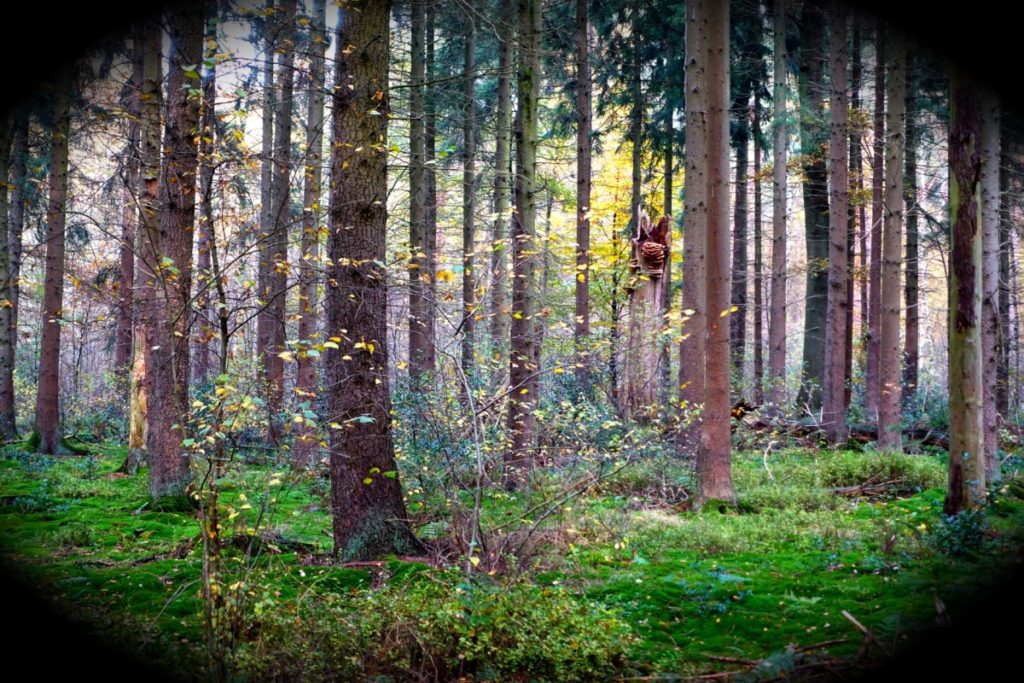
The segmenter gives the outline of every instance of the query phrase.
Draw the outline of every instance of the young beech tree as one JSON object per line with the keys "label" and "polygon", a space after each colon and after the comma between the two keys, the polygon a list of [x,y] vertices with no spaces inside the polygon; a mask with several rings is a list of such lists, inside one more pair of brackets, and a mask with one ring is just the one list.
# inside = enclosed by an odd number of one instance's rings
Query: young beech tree
{"label": "young beech tree", "polygon": [[384,268],[386,241],[388,71],[390,2],[386,0],[354,0],[343,7],[336,47],[337,82],[333,92],[329,257],[327,297],[327,333],[340,348],[328,348],[326,358],[329,420],[341,428],[329,430],[335,555],[345,561],[370,559],[386,553],[410,554],[421,548],[406,522],[406,510],[397,473],[391,429],[386,317],[387,288]]}
{"label": "young beech tree", "polygon": [[983,504],[985,497],[985,467],[983,427],[982,342],[981,334],[983,247],[981,219],[982,113],[982,98],[978,85],[955,69],[951,75],[949,150],[949,177],[951,236],[949,295],[949,404],[950,420],[949,475],[944,512],[951,515]]}
{"label": "young beech tree", "polygon": [[63,291],[66,206],[67,199],[72,77],[70,70],[64,69],[54,84],[53,93],[51,156],[48,205],[46,219],[45,280],[42,307],[42,333],[40,344],[39,379],[36,400],[36,427],[39,453],[54,454],[60,449],[59,397],[61,320],[63,304]]}
{"label": "young beech tree", "polygon": [[787,152],[786,99],[787,95],[786,80],[787,67],[786,38],[786,0],[776,0],[774,12],[773,39],[773,126],[774,132],[773,167],[772,272],[770,289],[769,352],[770,414],[778,415],[785,401],[786,327],[787,307],[786,303],[787,237],[786,230],[787,196]]}
{"label": "young beech tree", "polygon": [[986,458],[986,481],[991,482],[1000,478],[998,438],[998,418],[996,394],[998,362],[999,311],[998,306],[999,273],[1000,165],[1000,105],[998,97],[994,93],[987,91],[982,94],[982,123],[981,216],[983,239],[983,255],[982,334],[984,409],[984,435]]}

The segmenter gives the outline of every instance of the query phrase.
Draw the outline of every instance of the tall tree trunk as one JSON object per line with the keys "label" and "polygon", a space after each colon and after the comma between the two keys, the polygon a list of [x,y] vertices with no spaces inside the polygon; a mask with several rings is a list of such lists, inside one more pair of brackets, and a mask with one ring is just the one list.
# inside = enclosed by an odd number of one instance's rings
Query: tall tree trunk
{"label": "tall tree trunk", "polygon": [[142,25],[136,25],[133,30],[132,49],[132,74],[128,84],[128,149],[122,171],[122,230],[119,248],[119,262],[120,270],[118,288],[117,325],[115,336],[114,366],[119,375],[126,378],[130,371],[132,359],[132,342],[134,323],[134,305],[135,236],[138,222],[138,208],[139,160],[141,101],[143,70]]}
{"label": "tall tree trunk", "polygon": [[202,82],[201,134],[199,138],[199,188],[200,196],[199,239],[196,269],[198,277],[196,300],[195,350],[192,365],[192,375],[195,381],[204,383],[209,379],[211,350],[210,345],[215,336],[210,298],[210,291],[214,288],[211,271],[211,243],[214,238],[214,222],[213,205],[215,164],[213,158],[217,128],[216,111],[216,79],[217,29],[219,24],[217,0],[205,0],[205,13],[207,20],[204,41],[204,60]]}
{"label": "tall tree trunk", "polygon": [[534,294],[534,265],[537,180],[536,163],[538,103],[541,77],[540,52],[541,12],[540,0],[519,0],[518,10],[519,54],[517,73],[518,106],[515,124],[516,152],[515,205],[512,217],[513,272],[512,291],[512,319],[510,333],[510,382],[512,389],[510,396],[507,421],[511,437],[505,456],[507,487],[514,487],[532,465],[529,449],[533,441],[536,390],[534,356],[533,314],[535,309]]}
{"label": "tall tree trunk", "polygon": [[830,0],[830,74],[831,88],[830,111],[831,116],[829,154],[832,179],[830,196],[829,219],[828,289],[822,423],[829,443],[835,446],[845,442],[848,436],[845,409],[845,393],[848,296],[848,244],[849,240],[848,209],[849,198],[848,165],[849,112],[847,70],[848,59],[847,36],[847,10],[840,0]]}
{"label": "tall tree trunk", "polygon": [[878,399],[880,390],[879,373],[879,354],[881,334],[881,276],[884,175],[885,105],[885,54],[886,42],[883,22],[879,18],[876,30],[875,78],[875,93],[873,119],[872,196],[869,278],[869,298],[868,307],[869,329],[867,337],[867,352],[865,406],[869,420],[878,415]]}
{"label": "tall tree trunk", "polygon": [[706,89],[707,67],[707,54],[704,31],[701,24],[706,19],[707,5],[691,1],[686,8],[686,29],[685,118],[687,122],[684,182],[684,233],[682,319],[679,378],[680,394],[684,412],[684,427],[680,436],[680,447],[684,452],[695,453],[699,450],[700,428],[700,414],[703,409],[705,392],[706,324],[706,253],[708,216],[707,173],[708,155],[707,111],[708,101]]}
{"label": "tall tree trunk", "polygon": [[589,280],[590,256],[591,145],[592,111],[591,97],[592,93],[590,54],[588,0],[576,0],[576,112],[577,190],[575,308],[574,342],[576,355],[575,364],[575,375],[580,389],[586,391],[589,387],[588,362],[586,356],[590,325]]}
{"label": "tall tree trunk", "polygon": [[463,141],[464,147],[463,170],[463,230],[462,327],[461,360],[463,371],[468,378],[474,375],[475,322],[478,316],[476,300],[475,245],[476,234],[475,223],[476,201],[476,139],[475,59],[476,29],[475,20],[471,13],[466,13],[465,20],[463,122]]}
{"label": "tall tree trunk", "polygon": [[328,332],[343,337],[342,349],[327,349],[326,362],[329,418],[343,426],[330,432],[330,448],[335,556],[343,561],[368,560],[387,553],[412,554],[421,547],[409,528],[396,465],[391,430],[386,314],[387,290],[382,263],[386,257],[387,146],[389,1],[355,0],[344,8],[335,50],[339,82],[354,86],[333,89],[332,179],[330,196],[329,285],[327,292]]}
{"label": "tall tree trunk", "polygon": [[[866,203],[864,196],[864,172],[862,148],[863,140],[862,126],[858,124],[851,127],[851,156],[857,200],[855,206],[859,228],[859,264],[858,275],[860,304],[859,337],[862,347],[862,369],[866,374],[866,348],[868,340],[867,328],[869,319],[868,270],[868,229]],[[861,113],[861,85],[863,76],[861,18],[854,15],[853,46],[851,74],[852,108],[858,115],[858,121],[862,120]]]}
{"label": "tall tree trunk", "polygon": [[1000,123],[1001,115],[999,98],[995,93],[983,91],[981,105],[982,126],[981,139],[981,199],[980,214],[983,248],[981,335],[983,402],[983,418],[986,483],[1000,480],[1000,469],[996,391],[998,380],[999,290],[1000,176]]}
{"label": "tall tree trunk", "polygon": [[905,45],[901,38],[890,30],[888,37],[888,71],[887,92],[889,105],[886,115],[886,147],[885,208],[881,279],[881,332],[879,352],[879,447],[898,451],[902,447],[900,367],[900,310],[901,298],[900,277],[902,254],[904,143],[904,116],[906,72]]}
{"label": "tall tree trunk", "polygon": [[746,332],[748,264],[747,248],[749,145],[749,120],[748,116],[750,93],[746,86],[750,80],[744,77],[740,81],[740,87],[733,102],[733,109],[739,113],[733,128],[732,143],[736,151],[735,197],[732,234],[732,269],[730,302],[737,310],[728,314],[730,333],[730,353],[734,370],[739,380],[739,387],[742,392],[743,364],[745,352]]}
{"label": "tall tree trunk", "polygon": [[422,269],[426,272],[424,295],[427,301],[422,324],[422,336],[426,346],[422,366],[425,373],[434,373],[436,366],[436,326],[438,302],[436,277],[439,256],[437,245],[438,226],[437,157],[436,149],[437,135],[437,108],[441,90],[433,83],[436,77],[435,60],[435,34],[436,0],[424,0],[426,4],[426,38],[425,71],[427,82],[424,92],[424,160],[425,166],[424,179],[426,198],[424,241],[425,260]]}
{"label": "tall tree trunk", "polygon": [[428,262],[427,239],[427,195],[425,153],[425,115],[424,105],[425,59],[424,35],[425,31],[425,0],[411,0],[412,17],[410,116],[410,167],[409,172],[410,194],[409,216],[410,226],[409,303],[409,373],[414,382],[419,382],[434,369],[433,336],[428,337],[426,322],[433,304],[428,295],[427,286],[434,274],[426,267]]}
{"label": "tall tree trunk", "polygon": [[[917,91],[913,57],[908,55],[907,69],[909,84],[906,99],[906,126],[904,188],[906,211],[906,245],[905,300],[906,309],[904,343],[904,363],[902,381],[904,391],[903,400],[906,405],[916,400],[919,377],[919,243],[917,197],[918,193],[917,174],[917,149],[919,134],[917,119]],[[996,197],[998,197],[998,166],[996,172]],[[998,228],[996,228],[996,239],[998,239]]]}
{"label": "tall tree trunk", "polygon": [[70,104],[72,85],[71,71],[64,69],[59,75],[53,90],[53,109],[46,245],[38,387],[36,399],[36,431],[39,436],[38,452],[54,455],[60,450],[59,395],[61,322],[63,305],[63,292],[65,229],[68,180],[68,159],[71,115]]}
{"label": "tall tree trunk", "polygon": [[280,16],[278,20],[277,49],[280,55],[275,87],[279,95],[275,103],[274,126],[273,176],[271,191],[271,230],[267,239],[269,261],[266,265],[265,307],[258,321],[262,326],[261,334],[265,351],[262,367],[267,387],[268,443],[273,446],[280,444],[282,437],[282,426],[280,416],[283,406],[284,382],[284,360],[280,355],[285,349],[288,258],[288,233],[291,220],[290,209],[291,140],[294,72],[296,0],[279,0]]}
{"label": "tall tree trunk", "polygon": [[[861,143],[862,137],[859,123],[855,121],[849,128],[849,166],[850,170],[849,187],[850,193],[848,227],[849,232],[848,243],[849,250],[848,263],[847,338],[845,375],[846,381],[844,400],[846,411],[850,407],[852,399],[853,373],[854,321],[855,284],[859,279],[861,283],[860,292],[862,297],[861,312],[866,314],[866,281],[861,277],[857,264],[857,256],[858,224],[860,228],[860,257],[863,261],[865,250],[865,243],[863,237],[863,203],[861,199],[862,180]],[[851,95],[851,109],[855,116],[859,116],[861,102],[860,95],[862,68],[860,55],[861,39],[859,20],[856,16],[851,16],[850,20],[853,25],[850,87]],[[861,316],[861,325],[866,319],[866,315]]]}
{"label": "tall tree trunk", "polygon": [[1010,152],[1005,119],[1001,123],[999,226],[999,335],[998,359],[995,403],[1001,420],[1006,421],[1009,417],[1009,387],[1010,311],[1010,234],[1011,226],[1009,185],[1010,181]]}
{"label": "tall tree trunk", "polygon": [[511,108],[511,88],[513,67],[512,38],[507,34],[508,28],[504,25],[499,26],[499,66],[497,96],[494,189],[493,203],[494,217],[491,257],[490,322],[490,333],[495,361],[503,361],[508,339],[508,254],[509,250],[508,235],[510,192],[510,162],[512,129]]}
{"label": "tall tree trunk", "polygon": [[6,442],[17,437],[14,408],[14,388],[13,384],[15,339],[12,335],[13,328],[10,320],[13,307],[10,297],[11,269],[10,210],[7,185],[13,154],[13,143],[14,115],[4,115],[0,120],[0,181],[3,185],[0,189],[0,287],[3,287],[3,293],[0,297],[0,435]]}
{"label": "tall tree trunk", "polygon": [[804,5],[801,20],[800,85],[801,110],[800,129],[805,178],[803,186],[807,267],[801,391],[797,402],[814,410],[821,406],[821,390],[824,372],[825,344],[825,322],[827,314],[829,219],[826,158],[827,126],[824,119],[824,64],[825,58],[824,37],[825,15],[821,0],[808,0]]}
{"label": "tall tree trunk", "polygon": [[13,118],[12,142],[10,156],[11,178],[11,192],[7,212],[6,246],[9,257],[9,276],[5,294],[9,306],[4,306],[7,324],[0,330],[0,334],[7,335],[7,340],[0,343],[0,436],[7,440],[16,439],[16,405],[14,389],[15,355],[18,340],[17,315],[19,308],[19,280],[22,248],[22,237],[25,221],[25,195],[28,177],[27,168],[29,119],[27,110],[19,109]]}
{"label": "tall tree trunk", "polygon": [[760,109],[755,99],[753,116],[754,157],[753,161],[754,179],[754,275],[753,308],[754,312],[753,327],[753,372],[754,404],[761,406],[764,402],[764,364],[763,345],[764,290],[763,231],[762,227],[763,209],[761,168],[761,158],[762,154],[761,137]]}
{"label": "tall tree trunk", "polygon": [[644,105],[642,82],[641,30],[639,14],[639,2],[633,0],[631,12],[631,40],[632,50],[630,70],[630,119],[629,138],[631,146],[631,221],[629,226],[630,236],[634,239],[639,238],[639,222],[642,210],[643,189],[642,184],[643,154],[642,156],[643,138]]}
{"label": "tall tree trunk", "polygon": [[149,404],[161,408],[148,413],[147,449],[150,463],[149,492],[154,500],[184,495],[190,479],[189,459],[181,444],[189,418],[189,319],[191,308],[193,233],[197,179],[198,149],[195,134],[200,122],[200,99],[189,95],[187,68],[202,61],[204,20],[202,12],[176,8],[169,13],[171,40],[171,57],[169,65],[167,117],[163,143],[165,154],[162,167],[157,276],[159,311],[155,311],[152,328],[153,346],[149,375],[150,391]]}
{"label": "tall tree trunk", "polygon": [[949,328],[950,438],[949,478],[944,507],[945,514],[955,514],[966,508],[975,508],[985,503],[985,454],[983,420],[983,360],[981,326],[982,304],[983,241],[981,221],[982,186],[980,181],[983,115],[982,96],[977,85],[963,74],[954,71],[951,75],[949,162],[951,241],[949,292]]}
{"label": "tall tree trunk", "polygon": [[[259,301],[265,306],[270,297],[268,280],[272,264],[272,234],[274,221],[273,208],[274,154],[273,150],[274,140],[273,130],[274,120],[274,65],[276,22],[275,0],[265,0],[265,7],[261,30],[263,45],[262,82],[263,86],[262,101],[260,206],[260,217],[257,288]],[[268,345],[266,310],[262,308],[257,317],[256,355],[262,361],[266,354]]]}
{"label": "tall tree trunk", "polygon": [[136,237],[135,309],[136,315],[130,394],[128,456],[122,469],[132,474],[143,463],[147,440],[150,388],[150,368],[152,364],[153,331],[154,319],[159,317],[156,285],[159,248],[159,180],[161,160],[161,118],[163,106],[161,85],[162,81],[161,28],[155,21],[143,24],[142,39],[143,60],[142,103],[140,121],[140,167],[138,192],[139,202],[139,226]]}
{"label": "tall tree trunk", "polygon": [[[663,215],[669,218],[668,237],[671,241],[673,218],[675,145],[674,108],[670,108],[666,124],[667,142],[664,153],[664,186]],[[663,334],[659,352],[658,367],[659,401],[662,407],[661,414],[667,417],[674,392],[672,385],[671,364],[671,345],[667,334]],[[672,305],[672,264],[671,249],[666,256],[662,286],[663,294],[660,306],[659,325],[659,332],[668,332],[667,326]]]}
{"label": "tall tree trunk", "polygon": [[773,89],[773,123],[774,135],[773,158],[773,219],[772,242],[772,270],[770,290],[771,312],[769,323],[769,349],[770,415],[778,416],[786,402],[785,381],[786,357],[786,328],[787,306],[786,299],[787,239],[787,149],[788,139],[786,123],[786,66],[787,62],[786,43],[786,0],[776,0],[774,12]]}
{"label": "tall tree trunk", "polygon": [[706,322],[707,346],[705,402],[701,430],[701,444],[696,465],[698,486],[695,501],[698,507],[717,501],[735,504],[736,498],[731,476],[730,373],[728,317],[720,314],[729,308],[729,88],[729,13],[727,4],[713,0],[699,0],[697,15],[707,33],[701,43],[706,55],[707,126],[706,131],[707,185]]}
{"label": "tall tree trunk", "polygon": [[[313,13],[311,19],[310,75],[306,119],[307,140],[305,162],[303,196],[303,228],[301,242],[302,257],[299,263],[299,307],[298,338],[311,345],[317,334],[317,275],[321,262],[319,248],[321,229],[321,215],[320,207],[324,118],[324,101],[326,34],[326,0],[313,0]],[[318,384],[318,370],[317,359],[308,353],[299,353],[297,359],[296,393],[301,404],[308,402],[311,410],[315,413]],[[294,445],[294,457],[297,465],[307,467],[314,465],[319,455],[319,436],[315,428],[304,422],[298,429]]]}

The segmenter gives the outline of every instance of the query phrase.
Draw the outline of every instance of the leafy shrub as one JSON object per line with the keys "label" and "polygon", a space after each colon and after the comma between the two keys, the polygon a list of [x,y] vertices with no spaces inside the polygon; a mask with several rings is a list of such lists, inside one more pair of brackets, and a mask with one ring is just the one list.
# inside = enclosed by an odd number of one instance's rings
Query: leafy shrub
{"label": "leafy shrub", "polygon": [[939,523],[933,527],[928,538],[929,544],[942,554],[956,557],[975,553],[981,550],[985,544],[988,525],[983,512],[979,510],[965,510],[956,515],[943,515]]}
{"label": "leafy shrub", "polygon": [[621,664],[624,652],[631,639],[629,628],[612,612],[597,604],[584,602],[561,589],[521,584],[501,586],[491,583],[450,585],[458,577],[449,574],[446,581],[417,580],[348,596],[327,595],[283,606],[264,614],[254,628],[258,637],[240,650],[238,668],[259,680],[363,680],[377,676],[391,676],[398,680],[452,680],[470,675],[475,680],[509,680],[527,676],[535,680],[603,680]]}

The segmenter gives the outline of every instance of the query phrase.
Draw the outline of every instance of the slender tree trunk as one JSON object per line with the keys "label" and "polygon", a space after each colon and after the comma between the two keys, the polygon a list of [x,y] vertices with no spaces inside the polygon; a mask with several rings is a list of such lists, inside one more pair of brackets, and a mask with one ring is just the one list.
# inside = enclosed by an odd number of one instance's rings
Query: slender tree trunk
{"label": "slender tree trunk", "polygon": [[733,216],[732,251],[731,304],[737,309],[728,315],[730,330],[730,349],[733,369],[739,381],[738,387],[742,392],[743,364],[745,355],[748,275],[747,271],[748,211],[749,125],[746,113],[749,109],[749,91],[743,90],[733,103],[735,109],[742,113],[738,116],[732,139],[736,152],[735,199]]}
{"label": "slender tree trunk", "polygon": [[848,436],[845,409],[845,377],[847,333],[849,236],[848,215],[849,192],[848,169],[848,143],[849,139],[847,77],[848,54],[847,43],[847,10],[840,0],[831,0],[829,9],[831,33],[830,70],[831,91],[830,108],[830,164],[832,177],[829,212],[828,289],[822,423],[829,443],[836,446],[845,442]]}
{"label": "slender tree trunk", "polygon": [[10,306],[5,306],[0,319],[6,316],[7,324],[0,328],[0,334],[6,335],[7,339],[0,343],[0,436],[7,440],[16,439],[16,405],[14,389],[15,362],[18,337],[17,316],[19,308],[19,280],[22,248],[22,236],[25,220],[25,194],[28,176],[27,169],[29,120],[27,110],[21,109],[14,115],[10,157],[11,177],[11,191],[7,214],[6,244],[9,257],[9,276],[5,294]]}
{"label": "slender tree trunk", "polygon": [[441,90],[432,82],[437,77],[435,66],[435,36],[436,0],[424,0],[426,5],[425,74],[428,82],[424,90],[424,160],[425,168],[424,179],[426,198],[424,240],[425,261],[422,268],[426,271],[424,295],[427,301],[422,327],[422,335],[426,349],[422,366],[425,373],[434,373],[436,366],[436,326],[438,302],[436,277],[439,256],[437,247],[438,225],[437,156],[436,152],[437,130],[437,108]]}
{"label": "slender tree trunk", "polygon": [[71,114],[70,109],[72,78],[70,71],[65,69],[60,74],[54,86],[48,209],[42,317],[42,333],[40,343],[39,378],[36,400],[36,431],[39,436],[38,452],[55,455],[60,450],[59,395],[61,322],[63,306],[63,292],[65,229],[68,180],[68,158]]}
{"label": "slender tree trunk", "polygon": [[13,383],[15,338],[11,335],[13,328],[10,321],[13,305],[10,299],[11,268],[10,209],[8,198],[8,177],[12,163],[13,149],[12,141],[14,125],[13,116],[5,115],[0,120],[0,183],[4,183],[0,190],[0,284],[3,288],[3,294],[0,298],[0,435],[6,442],[17,437],[14,408],[14,387]]}
{"label": "slender tree trunk", "polygon": [[[276,21],[275,0],[265,0],[265,12],[262,22],[263,53],[262,76],[263,90],[262,99],[260,217],[257,289],[260,301],[264,306],[270,299],[269,280],[272,263],[272,232],[274,223],[273,206],[274,156],[274,64]],[[269,340],[267,313],[264,308],[257,316],[256,354],[261,364],[267,353]]]}
{"label": "slender tree trunk", "polygon": [[332,179],[330,196],[329,285],[327,292],[328,332],[342,336],[341,349],[328,349],[326,358],[329,416],[344,428],[330,431],[330,448],[335,556],[342,561],[367,560],[387,553],[412,554],[422,548],[409,528],[395,459],[391,430],[386,314],[387,292],[382,263],[386,257],[387,146],[389,1],[355,0],[344,8],[335,49],[339,83],[351,83],[354,87],[333,89]]}
{"label": "slender tree trunk", "polygon": [[763,212],[762,183],[761,172],[762,172],[761,159],[762,155],[760,113],[755,100],[753,116],[754,158],[753,162],[754,176],[754,271],[753,368],[754,404],[761,406],[764,401],[764,349],[763,328],[764,306],[764,289],[763,230],[762,226]]}
{"label": "slender tree trunk", "polygon": [[997,376],[995,401],[998,415],[1003,422],[1009,419],[1009,377],[1010,319],[1010,234],[1011,226],[1009,185],[1010,181],[1010,157],[1009,142],[1004,119],[1001,123],[999,225],[999,337]]}
{"label": "slender tree trunk", "polygon": [[966,508],[976,508],[985,502],[985,454],[983,419],[983,360],[981,327],[982,301],[983,241],[981,221],[982,186],[980,181],[983,115],[982,96],[977,85],[968,77],[955,71],[951,75],[951,117],[949,137],[951,241],[949,292],[949,316],[950,449],[948,486],[944,506],[945,514],[955,514]]}
{"label": "slender tree trunk", "polygon": [[197,180],[198,149],[195,134],[200,122],[200,99],[189,95],[187,67],[200,63],[203,51],[203,13],[183,8],[170,11],[171,55],[168,77],[168,103],[163,145],[165,152],[162,169],[157,278],[159,310],[154,312],[152,361],[149,368],[150,405],[161,407],[148,413],[147,449],[150,461],[149,492],[154,500],[184,495],[190,479],[189,459],[181,444],[189,421],[189,320],[191,309],[193,234]]}
{"label": "slender tree trunk", "polygon": [[[320,207],[324,118],[324,104],[326,33],[326,0],[314,0],[311,20],[310,75],[306,121],[307,139],[304,176],[303,201],[303,228],[301,242],[302,257],[299,263],[299,307],[298,338],[311,345],[317,334],[317,276],[321,261],[319,249],[321,229],[321,215]],[[318,360],[308,353],[299,353],[297,359],[296,393],[301,404],[307,403],[315,414],[318,383]],[[297,432],[294,447],[295,464],[304,467],[313,466],[319,458],[319,436],[316,428],[304,422]]]}
{"label": "slender tree trunk", "polygon": [[262,317],[265,354],[262,366],[267,384],[268,442],[272,447],[281,443],[283,428],[280,417],[283,406],[284,384],[284,359],[280,354],[285,351],[288,256],[288,234],[291,221],[290,200],[291,146],[294,70],[296,0],[279,0],[280,12],[277,43],[280,56],[275,87],[279,95],[275,104],[274,149],[271,207],[272,230],[268,237],[268,243],[267,302]]}
{"label": "slender tree trunk", "polygon": [[879,19],[876,29],[875,93],[873,121],[872,198],[869,277],[869,300],[868,305],[869,329],[867,338],[866,395],[866,410],[869,420],[878,415],[878,399],[880,390],[879,375],[879,355],[881,332],[881,275],[884,174],[885,106],[885,37],[884,26]]}
{"label": "slender tree trunk", "polygon": [[774,37],[773,66],[774,73],[773,116],[774,141],[773,154],[773,220],[772,243],[772,272],[770,289],[771,311],[769,322],[769,349],[770,415],[778,416],[786,402],[785,381],[786,357],[786,329],[787,307],[786,297],[787,261],[787,174],[786,170],[788,137],[786,123],[786,66],[787,62],[786,43],[786,0],[776,0],[774,19]]}
{"label": "slender tree trunk", "polygon": [[214,238],[213,196],[214,192],[214,162],[213,155],[217,130],[216,111],[216,68],[218,13],[217,0],[205,0],[205,11],[207,19],[204,41],[204,60],[202,82],[203,97],[201,115],[201,134],[199,138],[199,188],[200,196],[199,239],[196,268],[198,279],[196,297],[196,326],[192,374],[195,381],[203,384],[208,380],[210,371],[210,344],[216,337],[210,303],[210,292],[213,287],[211,271],[211,243]]}
{"label": "slender tree trunk", "polygon": [[708,102],[706,89],[707,69],[707,52],[702,24],[706,19],[707,6],[701,2],[689,2],[686,8],[686,31],[685,116],[687,124],[684,182],[684,262],[679,381],[684,423],[679,445],[685,453],[695,453],[699,450],[700,428],[700,414],[703,410],[705,393],[706,323],[706,267],[705,263],[708,217],[707,175],[708,153],[707,112]]}
{"label": "slender tree trunk", "polygon": [[[906,250],[905,295],[906,315],[905,319],[903,385],[904,391],[903,400],[906,405],[916,400],[919,377],[919,244],[917,198],[918,193],[917,174],[917,149],[919,134],[917,119],[917,89],[913,71],[914,58],[909,55],[907,67],[909,84],[906,100],[906,133],[904,187],[906,211]],[[998,197],[998,171],[997,167],[996,188],[996,197]],[[996,240],[999,231],[996,227]]]}
{"label": "slender tree trunk", "polygon": [[983,91],[981,105],[982,126],[981,137],[981,196],[980,215],[983,245],[981,333],[982,347],[983,422],[985,455],[985,479],[989,483],[1000,479],[1000,467],[998,433],[999,428],[996,389],[998,381],[999,293],[1000,171],[1000,104],[997,94]]}
{"label": "slender tree trunk", "polygon": [[476,135],[475,62],[476,28],[474,17],[468,13],[465,18],[464,55],[463,138],[464,149],[463,170],[463,238],[462,327],[461,360],[463,371],[470,379],[474,374],[474,353],[476,320],[478,316],[476,298],[475,248],[476,230],[475,224],[476,202]]}
{"label": "slender tree trunk", "polygon": [[705,402],[701,431],[701,444],[696,466],[698,486],[695,501],[697,508],[716,501],[735,504],[736,498],[731,476],[730,373],[728,317],[719,314],[729,308],[729,89],[729,13],[727,3],[710,0],[699,0],[697,15],[707,36],[701,42],[707,56],[706,79],[707,101],[707,202],[706,319],[707,348]]}
{"label": "slender tree trunk", "polygon": [[428,374],[433,372],[435,360],[432,330],[427,324],[427,319],[432,316],[433,301],[429,296],[429,284],[433,278],[433,271],[428,268],[429,259],[427,227],[428,202],[425,157],[425,116],[424,85],[426,76],[424,39],[425,29],[425,0],[412,0],[412,22],[410,114],[410,249],[411,254],[409,272],[409,376],[418,383]]}
{"label": "slender tree trunk", "polygon": [[[667,142],[664,153],[664,194],[663,215],[669,218],[668,237],[670,242],[672,237],[674,186],[674,156],[675,134],[673,117],[674,109],[669,111],[666,124]],[[661,413],[666,417],[674,392],[672,386],[671,363],[671,345],[666,333],[662,338],[658,362],[659,401],[662,407]],[[659,332],[668,331],[668,318],[672,305],[672,289],[671,285],[672,269],[672,261],[671,248],[666,255],[662,287],[663,294],[660,307]]]}
{"label": "slender tree trunk", "polygon": [[589,280],[590,258],[590,229],[592,92],[590,54],[588,0],[576,0],[576,76],[577,80],[576,101],[577,128],[576,133],[577,169],[576,269],[575,286],[575,373],[580,389],[585,392],[589,389],[588,361],[586,356],[590,325]]}
{"label": "slender tree trunk", "polygon": [[513,67],[512,40],[505,27],[499,27],[499,67],[497,95],[495,159],[493,207],[494,211],[493,238],[491,254],[491,289],[490,332],[495,360],[503,360],[508,338],[508,269],[508,233],[510,190],[510,162],[512,126],[511,117],[511,88]]}
{"label": "slender tree trunk", "polygon": [[[866,350],[868,318],[868,279],[867,274],[868,252],[868,226],[866,220],[866,204],[863,193],[864,187],[864,173],[862,149],[863,139],[862,127],[859,123],[851,126],[851,169],[856,201],[851,203],[852,210],[855,214],[859,230],[859,268],[857,268],[857,279],[859,286],[859,335],[864,353],[863,358],[866,363]],[[861,18],[853,16],[853,26],[851,80],[851,108],[861,121],[861,85],[863,76]],[[851,267],[854,260],[851,252]]]}
{"label": "slender tree trunk", "polygon": [[[853,121],[849,127],[849,154],[850,168],[849,189],[850,195],[848,225],[848,267],[847,330],[845,373],[846,374],[844,401],[846,411],[850,406],[852,400],[855,296],[856,282],[861,281],[861,293],[866,292],[864,282],[857,265],[858,223],[863,230],[863,221],[857,221],[863,214],[863,205],[859,191],[862,187],[861,141],[862,137],[858,121]],[[859,19],[852,15],[849,21],[853,24],[850,92],[851,90],[851,110],[858,117],[860,109],[860,89],[862,74],[862,68],[860,56],[861,42]],[[864,239],[860,238],[860,259],[864,257]],[[862,297],[862,312],[866,312],[866,298]],[[861,316],[862,325],[867,316]]]}
{"label": "slender tree trunk", "polygon": [[127,107],[130,118],[128,125],[128,138],[129,148],[124,161],[122,197],[122,228],[119,258],[120,273],[118,287],[117,325],[115,336],[114,366],[121,377],[127,377],[131,367],[134,318],[133,298],[135,261],[135,237],[138,221],[138,203],[136,194],[138,190],[140,161],[138,154],[140,139],[141,94],[143,73],[142,26],[138,24],[133,30],[133,41],[132,73],[128,86],[129,93]]}
{"label": "slender tree trunk", "polygon": [[801,391],[798,398],[798,404],[816,410],[821,404],[821,390],[824,373],[825,343],[825,322],[827,314],[829,219],[826,156],[827,128],[824,117],[824,71],[825,53],[824,38],[825,14],[821,0],[808,0],[804,5],[802,14],[800,63],[801,109],[800,125],[801,147],[805,160],[803,189],[807,267]]}
{"label": "slender tree trunk", "polygon": [[156,22],[146,22],[143,27],[142,43],[143,55],[142,105],[140,121],[139,227],[136,238],[135,309],[137,313],[133,349],[133,360],[130,389],[128,456],[122,469],[133,474],[143,462],[147,441],[154,320],[159,317],[156,285],[159,248],[159,183],[161,152],[162,79],[161,28]]}
{"label": "slender tree trunk", "polygon": [[879,352],[879,447],[899,451],[902,447],[900,365],[900,308],[901,298],[900,277],[902,254],[904,143],[904,115],[906,72],[905,46],[901,38],[890,31],[888,37],[888,71],[887,91],[889,107],[886,113],[886,148],[885,211],[881,279],[881,334]]}
{"label": "slender tree trunk", "polygon": [[507,487],[514,487],[532,465],[529,449],[533,441],[536,394],[533,327],[534,301],[534,265],[537,180],[536,165],[538,102],[541,76],[540,51],[541,11],[540,0],[519,0],[518,10],[519,54],[517,74],[518,107],[515,124],[516,152],[515,205],[512,217],[513,273],[512,292],[512,319],[510,333],[510,382],[512,389],[510,396],[507,421],[511,437],[505,456]]}
{"label": "slender tree trunk", "polygon": [[641,216],[643,191],[642,183],[643,157],[642,153],[643,141],[643,118],[645,103],[643,99],[642,66],[639,8],[639,3],[635,0],[632,4],[631,16],[632,48],[630,80],[630,123],[629,136],[631,147],[631,221],[629,226],[630,236],[634,239],[639,238],[639,221]]}

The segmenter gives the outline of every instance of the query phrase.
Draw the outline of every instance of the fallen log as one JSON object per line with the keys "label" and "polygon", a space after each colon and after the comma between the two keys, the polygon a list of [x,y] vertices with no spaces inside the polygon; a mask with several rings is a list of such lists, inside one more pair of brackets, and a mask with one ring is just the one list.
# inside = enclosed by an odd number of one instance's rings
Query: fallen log
{"label": "fallen log", "polygon": [[[803,437],[824,436],[824,431],[820,424],[812,420],[782,420],[770,421],[759,418],[743,420],[743,424],[753,431],[774,431],[784,436]],[[914,444],[949,449],[949,436],[940,431],[925,427],[915,426],[903,430],[905,450]],[[872,424],[856,423],[849,426],[849,441],[857,443],[867,443],[878,440],[877,425]]]}

